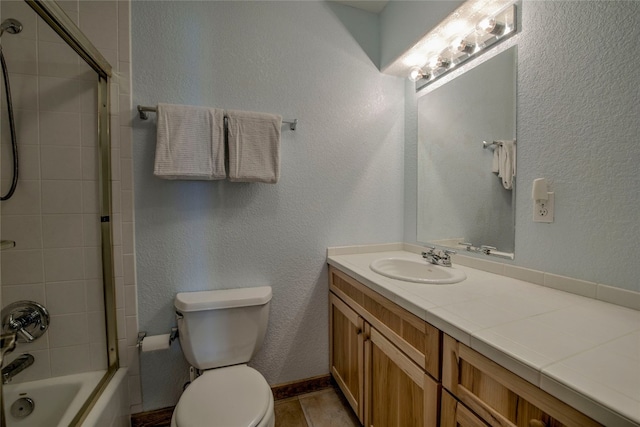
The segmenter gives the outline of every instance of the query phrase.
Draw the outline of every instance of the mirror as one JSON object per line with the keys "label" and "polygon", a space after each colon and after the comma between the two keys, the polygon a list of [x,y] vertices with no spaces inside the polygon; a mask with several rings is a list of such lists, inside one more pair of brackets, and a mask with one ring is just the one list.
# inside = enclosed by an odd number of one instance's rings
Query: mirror
{"label": "mirror", "polygon": [[[492,172],[496,150],[500,149],[495,144],[483,149],[483,141],[516,141],[516,45],[421,96],[418,101],[418,169],[417,238],[419,242],[480,252],[483,245],[498,248],[483,252],[512,259],[515,243],[515,181],[510,191],[505,188],[497,173]],[[470,243],[472,248],[460,244],[461,242]]]}

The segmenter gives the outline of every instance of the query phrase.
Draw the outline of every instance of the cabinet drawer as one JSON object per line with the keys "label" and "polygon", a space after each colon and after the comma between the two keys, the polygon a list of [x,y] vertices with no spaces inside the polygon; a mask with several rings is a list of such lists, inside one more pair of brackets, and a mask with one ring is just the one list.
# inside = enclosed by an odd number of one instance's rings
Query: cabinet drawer
{"label": "cabinet drawer", "polygon": [[600,424],[557,399],[461,343],[444,334],[443,345],[443,369],[442,382],[444,387],[491,426],[500,427],[557,427],[570,426],[581,427],[600,426]]}
{"label": "cabinet drawer", "polygon": [[440,351],[441,333],[438,329],[372,290],[346,274],[330,266],[329,269],[330,289],[375,328],[383,334],[409,357],[435,379],[440,379]]}
{"label": "cabinet drawer", "polygon": [[443,390],[441,400],[441,410],[440,427],[488,427],[488,425],[474,414],[467,408],[453,397],[445,390]]}

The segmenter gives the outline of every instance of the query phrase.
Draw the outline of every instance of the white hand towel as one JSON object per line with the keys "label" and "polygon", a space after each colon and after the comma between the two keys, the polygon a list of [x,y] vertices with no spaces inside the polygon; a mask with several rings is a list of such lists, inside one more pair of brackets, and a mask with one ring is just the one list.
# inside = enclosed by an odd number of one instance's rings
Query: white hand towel
{"label": "white hand towel", "polygon": [[502,140],[497,148],[499,156],[499,173],[498,175],[502,180],[503,187],[508,190],[513,189],[513,178],[516,172],[516,144],[514,140]]}
{"label": "white hand towel", "polygon": [[154,175],[166,179],[213,180],[226,178],[224,134],[224,110],[194,106],[163,104],[158,104],[157,115],[157,136]]}
{"label": "white hand towel", "polygon": [[229,168],[229,180],[236,182],[254,182],[277,183],[280,173],[280,142],[282,117],[278,115],[232,110],[226,110],[228,134]]}

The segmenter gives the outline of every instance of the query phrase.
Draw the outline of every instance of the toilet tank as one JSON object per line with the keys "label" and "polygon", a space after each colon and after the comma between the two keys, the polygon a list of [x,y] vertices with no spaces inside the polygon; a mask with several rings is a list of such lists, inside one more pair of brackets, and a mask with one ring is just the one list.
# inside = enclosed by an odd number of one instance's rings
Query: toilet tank
{"label": "toilet tank", "polygon": [[201,370],[249,362],[262,345],[268,323],[269,307],[272,294],[271,286],[221,290],[177,293],[174,302],[182,350],[189,364]]}

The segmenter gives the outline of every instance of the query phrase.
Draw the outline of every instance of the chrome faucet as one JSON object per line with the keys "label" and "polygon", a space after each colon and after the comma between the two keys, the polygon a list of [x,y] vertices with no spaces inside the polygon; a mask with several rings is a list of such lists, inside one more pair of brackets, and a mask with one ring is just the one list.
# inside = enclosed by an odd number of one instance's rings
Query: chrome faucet
{"label": "chrome faucet", "polygon": [[2,369],[1,373],[2,379],[2,383],[6,384],[10,382],[14,376],[21,372],[34,363],[35,359],[31,354],[25,353],[20,356],[13,361]]}
{"label": "chrome faucet", "polygon": [[442,251],[435,248],[436,247],[427,246],[428,252],[422,252],[422,257],[430,263],[436,265],[448,267],[452,266],[451,258],[450,255],[456,254],[456,251],[446,249]]}

